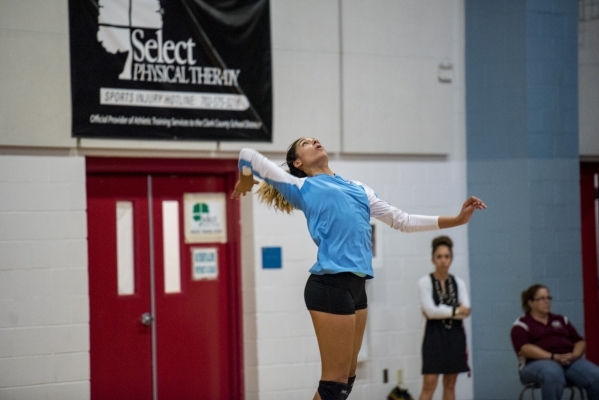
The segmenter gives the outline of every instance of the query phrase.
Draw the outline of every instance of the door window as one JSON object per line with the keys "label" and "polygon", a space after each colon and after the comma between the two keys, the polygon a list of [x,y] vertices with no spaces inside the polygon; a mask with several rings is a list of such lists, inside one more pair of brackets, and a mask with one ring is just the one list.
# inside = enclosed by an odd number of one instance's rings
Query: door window
{"label": "door window", "polygon": [[163,244],[164,254],[164,293],[181,293],[180,239],[179,218],[179,201],[162,201]]}
{"label": "door window", "polygon": [[133,294],[135,289],[134,282],[134,272],[133,219],[133,204],[129,201],[116,201],[116,225],[117,247],[117,286],[119,295],[129,295]]}

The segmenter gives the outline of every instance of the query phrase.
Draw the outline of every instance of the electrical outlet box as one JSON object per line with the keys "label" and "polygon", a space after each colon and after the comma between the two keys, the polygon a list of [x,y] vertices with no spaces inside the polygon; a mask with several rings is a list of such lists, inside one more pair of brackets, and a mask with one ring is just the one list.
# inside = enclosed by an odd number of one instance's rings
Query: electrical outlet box
{"label": "electrical outlet box", "polygon": [[403,371],[404,370],[401,369],[397,370],[397,382],[398,384],[402,384],[403,382]]}

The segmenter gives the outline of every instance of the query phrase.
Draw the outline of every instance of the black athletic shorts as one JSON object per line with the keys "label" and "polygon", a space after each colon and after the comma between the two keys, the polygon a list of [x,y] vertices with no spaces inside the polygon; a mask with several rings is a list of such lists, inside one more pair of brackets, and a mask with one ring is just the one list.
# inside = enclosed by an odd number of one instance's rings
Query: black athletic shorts
{"label": "black athletic shorts", "polygon": [[346,315],[355,314],[355,310],[367,309],[367,298],[365,288],[365,277],[360,277],[350,272],[342,272],[344,273],[319,275],[311,274],[306,284],[304,294],[305,302],[308,310],[320,311],[335,314]]}

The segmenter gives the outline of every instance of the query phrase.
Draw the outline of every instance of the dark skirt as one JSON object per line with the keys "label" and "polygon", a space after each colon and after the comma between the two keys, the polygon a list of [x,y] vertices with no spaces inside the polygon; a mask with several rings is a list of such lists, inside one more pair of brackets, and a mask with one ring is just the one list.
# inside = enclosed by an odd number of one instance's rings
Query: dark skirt
{"label": "dark skirt", "polygon": [[451,329],[447,329],[444,325],[442,320],[427,320],[422,347],[422,374],[453,374],[470,371],[467,360],[466,336],[461,320],[453,320]]}

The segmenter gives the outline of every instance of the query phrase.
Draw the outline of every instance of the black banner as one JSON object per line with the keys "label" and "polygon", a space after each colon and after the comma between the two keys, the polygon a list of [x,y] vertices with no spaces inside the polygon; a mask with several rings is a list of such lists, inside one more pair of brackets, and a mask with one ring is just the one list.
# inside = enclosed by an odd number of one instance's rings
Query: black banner
{"label": "black banner", "polygon": [[269,0],[69,0],[73,137],[102,138],[267,141],[272,141],[272,87]]}

